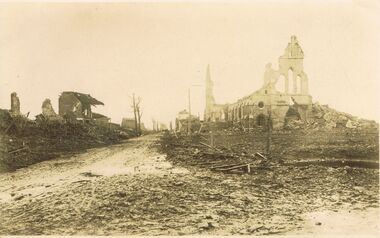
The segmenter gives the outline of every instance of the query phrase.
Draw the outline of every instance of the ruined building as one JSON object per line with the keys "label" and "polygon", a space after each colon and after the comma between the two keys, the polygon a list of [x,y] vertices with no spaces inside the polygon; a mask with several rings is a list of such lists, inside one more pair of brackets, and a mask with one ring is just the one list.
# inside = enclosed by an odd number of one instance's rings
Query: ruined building
{"label": "ruined building", "polygon": [[104,105],[104,103],[99,101],[88,94],[86,94],[75,92],[66,91],[61,94],[59,98],[59,116],[71,116],[77,119],[95,119],[100,120],[109,121],[109,118],[103,115],[92,112],[92,106],[100,105]]}
{"label": "ruined building", "polygon": [[11,108],[10,112],[12,116],[17,116],[21,114],[20,107],[20,102],[19,97],[18,97],[16,92],[12,92],[14,93],[11,93]]}
{"label": "ruined building", "polygon": [[136,126],[136,122],[135,122],[134,118],[122,118],[121,127],[125,129],[127,129],[134,130]]}
{"label": "ruined building", "polygon": [[62,117],[60,116],[55,112],[50,100],[51,99],[45,99],[42,104],[42,113],[41,115],[37,115],[37,117],[41,118],[41,116],[46,120],[62,120]]}
{"label": "ruined building", "polygon": [[[245,127],[258,126],[264,126],[268,121],[269,113],[271,116],[273,127],[282,127],[285,121],[288,116],[295,116],[302,120],[306,121],[310,112],[312,103],[312,98],[308,93],[308,78],[303,69],[303,64],[304,54],[297,40],[296,36],[291,36],[291,39],[287,46],[283,55],[279,57],[278,65],[278,69],[273,69],[270,63],[266,64],[266,69],[264,75],[264,82],[262,87],[258,90],[247,96],[240,99],[236,103],[222,105],[216,104],[213,95],[213,83],[211,79],[209,67],[207,68],[206,83],[206,96],[205,121],[210,122],[222,121],[241,122]],[[279,89],[282,83],[284,89]],[[290,91],[290,83],[293,85]]]}
{"label": "ruined building", "polygon": [[188,130],[188,124],[190,119],[191,126],[191,131],[198,130],[200,126],[200,122],[199,117],[200,116],[190,115],[190,113],[185,109],[177,113],[175,123],[175,127],[176,131],[180,131],[184,132]]}
{"label": "ruined building", "polygon": [[210,71],[210,67],[208,64],[207,68],[206,77],[206,105],[204,117],[205,117],[204,120],[213,122],[220,121],[224,121],[228,119],[226,117],[227,113],[227,105],[217,104],[216,105],[215,100],[213,94],[213,82],[211,79]]}
{"label": "ruined building", "polygon": [[[124,129],[134,130],[135,128],[135,124],[136,126],[134,118],[122,118],[121,127]],[[145,131],[146,129],[144,123],[140,122],[140,126],[142,131]]]}

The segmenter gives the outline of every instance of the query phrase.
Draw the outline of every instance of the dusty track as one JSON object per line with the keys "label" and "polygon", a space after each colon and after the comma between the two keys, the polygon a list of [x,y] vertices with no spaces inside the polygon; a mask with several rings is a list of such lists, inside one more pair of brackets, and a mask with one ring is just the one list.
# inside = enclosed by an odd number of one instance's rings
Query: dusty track
{"label": "dusty track", "polygon": [[[0,191],[2,195],[0,203],[0,234],[27,235],[53,234],[68,235],[166,235],[211,234],[223,235],[240,234],[329,234],[337,229],[369,234],[376,234],[378,217],[378,197],[377,170],[361,169],[348,172],[342,169],[333,170],[323,167],[298,169],[294,168],[274,172],[262,171],[255,175],[232,175],[216,173],[201,169],[172,166],[157,149],[159,135],[151,135],[127,141],[122,144],[99,149],[94,149],[76,156],[47,161],[10,173],[0,174]],[[339,224],[330,222],[343,213],[347,221]],[[354,221],[365,229],[350,230],[350,221]],[[328,214],[329,219],[322,219],[320,214]],[[351,184],[351,177],[355,177],[355,183]],[[322,226],[316,226],[315,222],[322,222]],[[329,223],[335,229],[329,229]]]}
{"label": "dusty track", "polygon": [[157,142],[157,135],[153,136],[152,135],[126,141],[122,144],[103,148],[91,149],[85,153],[70,157],[64,157],[57,159],[43,162],[12,172],[0,174],[0,203],[8,202],[15,203],[25,197],[30,199],[42,197],[64,187],[66,185],[86,180],[90,180],[94,177],[103,176],[109,176],[121,174],[126,174],[130,175],[140,173],[148,174],[151,173],[161,173],[163,168],[171,168],[171,164],[165,161],[163,155],[159,154],[153,147],[153,143]]}

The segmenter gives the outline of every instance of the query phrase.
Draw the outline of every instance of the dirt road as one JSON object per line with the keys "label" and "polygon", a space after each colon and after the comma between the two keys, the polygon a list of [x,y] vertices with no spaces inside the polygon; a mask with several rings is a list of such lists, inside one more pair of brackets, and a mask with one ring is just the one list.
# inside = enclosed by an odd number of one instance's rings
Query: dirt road
{"label": "dirt road", "polygon": [[90,149],[85,153],[73,156],[68,156],[53,160],[43,162],[12,172],[0,174],[0,203],[19,203],[18,200],[33,200],[54,193],[70,184],[85,181],[91,181],[98,177],[103,176],[146,174],[157,174],[180,171],[178,168],[174,169],[169,162],[165,161],[165,156],[158,153],[154,146],[157,141],[157,134],[143,137],[126,141],[122,144],[102,148]]}
{"label": "dirt road", "polygon": [[[312,212],[321,211],[321,207],[332,210],[351,210],[367,212],[367,208],[378,209],[376,190],[376,184],[369,181],[379,175],[376,171],[362,170],[359,174],[367,173],[366,184],[358,179],[352,193],[342,179],[332,184],[337,175],[331,172],[325,181],[309,181],[305,187],[293,182],[280,183],[283,173],[277,174],[275,179],[269,171],[256,175],[236,175],[220,174],[200,169],[185,168],[173,165],[166,160],[166,156],[158,152],[159,135],[149,135],[109,147],[91,150],[73,157],[65,157],[41,163],[9,173],[0,174],[0,234],[19,235],[57,234],[62,235],[155,235],[215,234],[220,235],[243,234],[295,234],[299,231],[319,234],[321,229],[315,229],[313,219],[311,225],[307,215]],[[369,218],[363,217],[360,224],[366,226],[368,234],[376,234],[378,227],[368,229],[369,222],[378,221],[378,216],[374,215]],[[316,175],[315,171],[307,168],[295,172],[300,176],[311,173]],[[331,194],[332,189],[338,190],[337,194]],[[356,199],[349,199],[352,195]]]}

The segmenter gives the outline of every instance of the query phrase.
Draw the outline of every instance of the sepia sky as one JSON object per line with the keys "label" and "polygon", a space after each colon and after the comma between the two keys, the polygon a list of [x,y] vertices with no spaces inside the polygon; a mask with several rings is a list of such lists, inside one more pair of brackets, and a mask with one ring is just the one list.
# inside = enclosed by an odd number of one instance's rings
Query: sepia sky
{"label": "sepia sky", "polygon": [[313,100],[360,117],[378,120],[379,114],[380,38],[379,1],[311,1],[307,3],[300,1],[252,1],[241,3],[38,3],[0,3],[0,108],[10,108],[10,93],[16,91],[20,97],[22,113],[30,112],[33,117],[40,113],[43,100],[50,97],[54,108],[58,113],[58,96],[63,91],[76,91],[90,94],[106,104],[93,110],[111,117],[113,122],[120,123],[122,117],[132,117],[130,94],[134,93],[142,97],[143,117],[146,126],[151,127],[151,119],[155,118],[166,123],[174,119],[177,112],[187,108],[187,90],[191,86],[192,113],[202,115],[204,104],[204,82],[207,64],[210,64],[212,79],[215,83],[214,93],[217,103],[232,102],[255,91],[262,86],[265,65],[270,62],[276,69],[278,58],[283,52],[292,35],[296,35],[305,54],[304,69],[309,79],[309,90]]}

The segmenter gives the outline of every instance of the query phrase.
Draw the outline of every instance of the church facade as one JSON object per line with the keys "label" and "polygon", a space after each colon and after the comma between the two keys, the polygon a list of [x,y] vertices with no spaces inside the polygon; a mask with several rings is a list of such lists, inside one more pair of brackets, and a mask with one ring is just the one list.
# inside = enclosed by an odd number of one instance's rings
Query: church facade
{"label": "church facade", "polygon": [[[262,87],[248,96],[242,98],[231,104],[216,104],[213,94],[213,83],[211,79],[209,66],[207,69],[206,80],[206,106],[204,116],[204,121],[209,122],[226,121],[242,123],[242,125],[248,127],[255,126],[264,126],[268,121],[269,114],[274,128],[278,128],[283,126],[287,117],[290,113],[295,111],[300,120],[307,121],[311,109],[312,99],[308,91],[308,78],[303,68],[304,53],[297,40],[296,36],[291,36],[291,39],[286,48],[284,54],[279,57],[278,64],[278,69],[273,69],[270,63],[266,64],[266,69],[264,75],[264,82]],[[283,84],[282,90],[277,89]]]}

